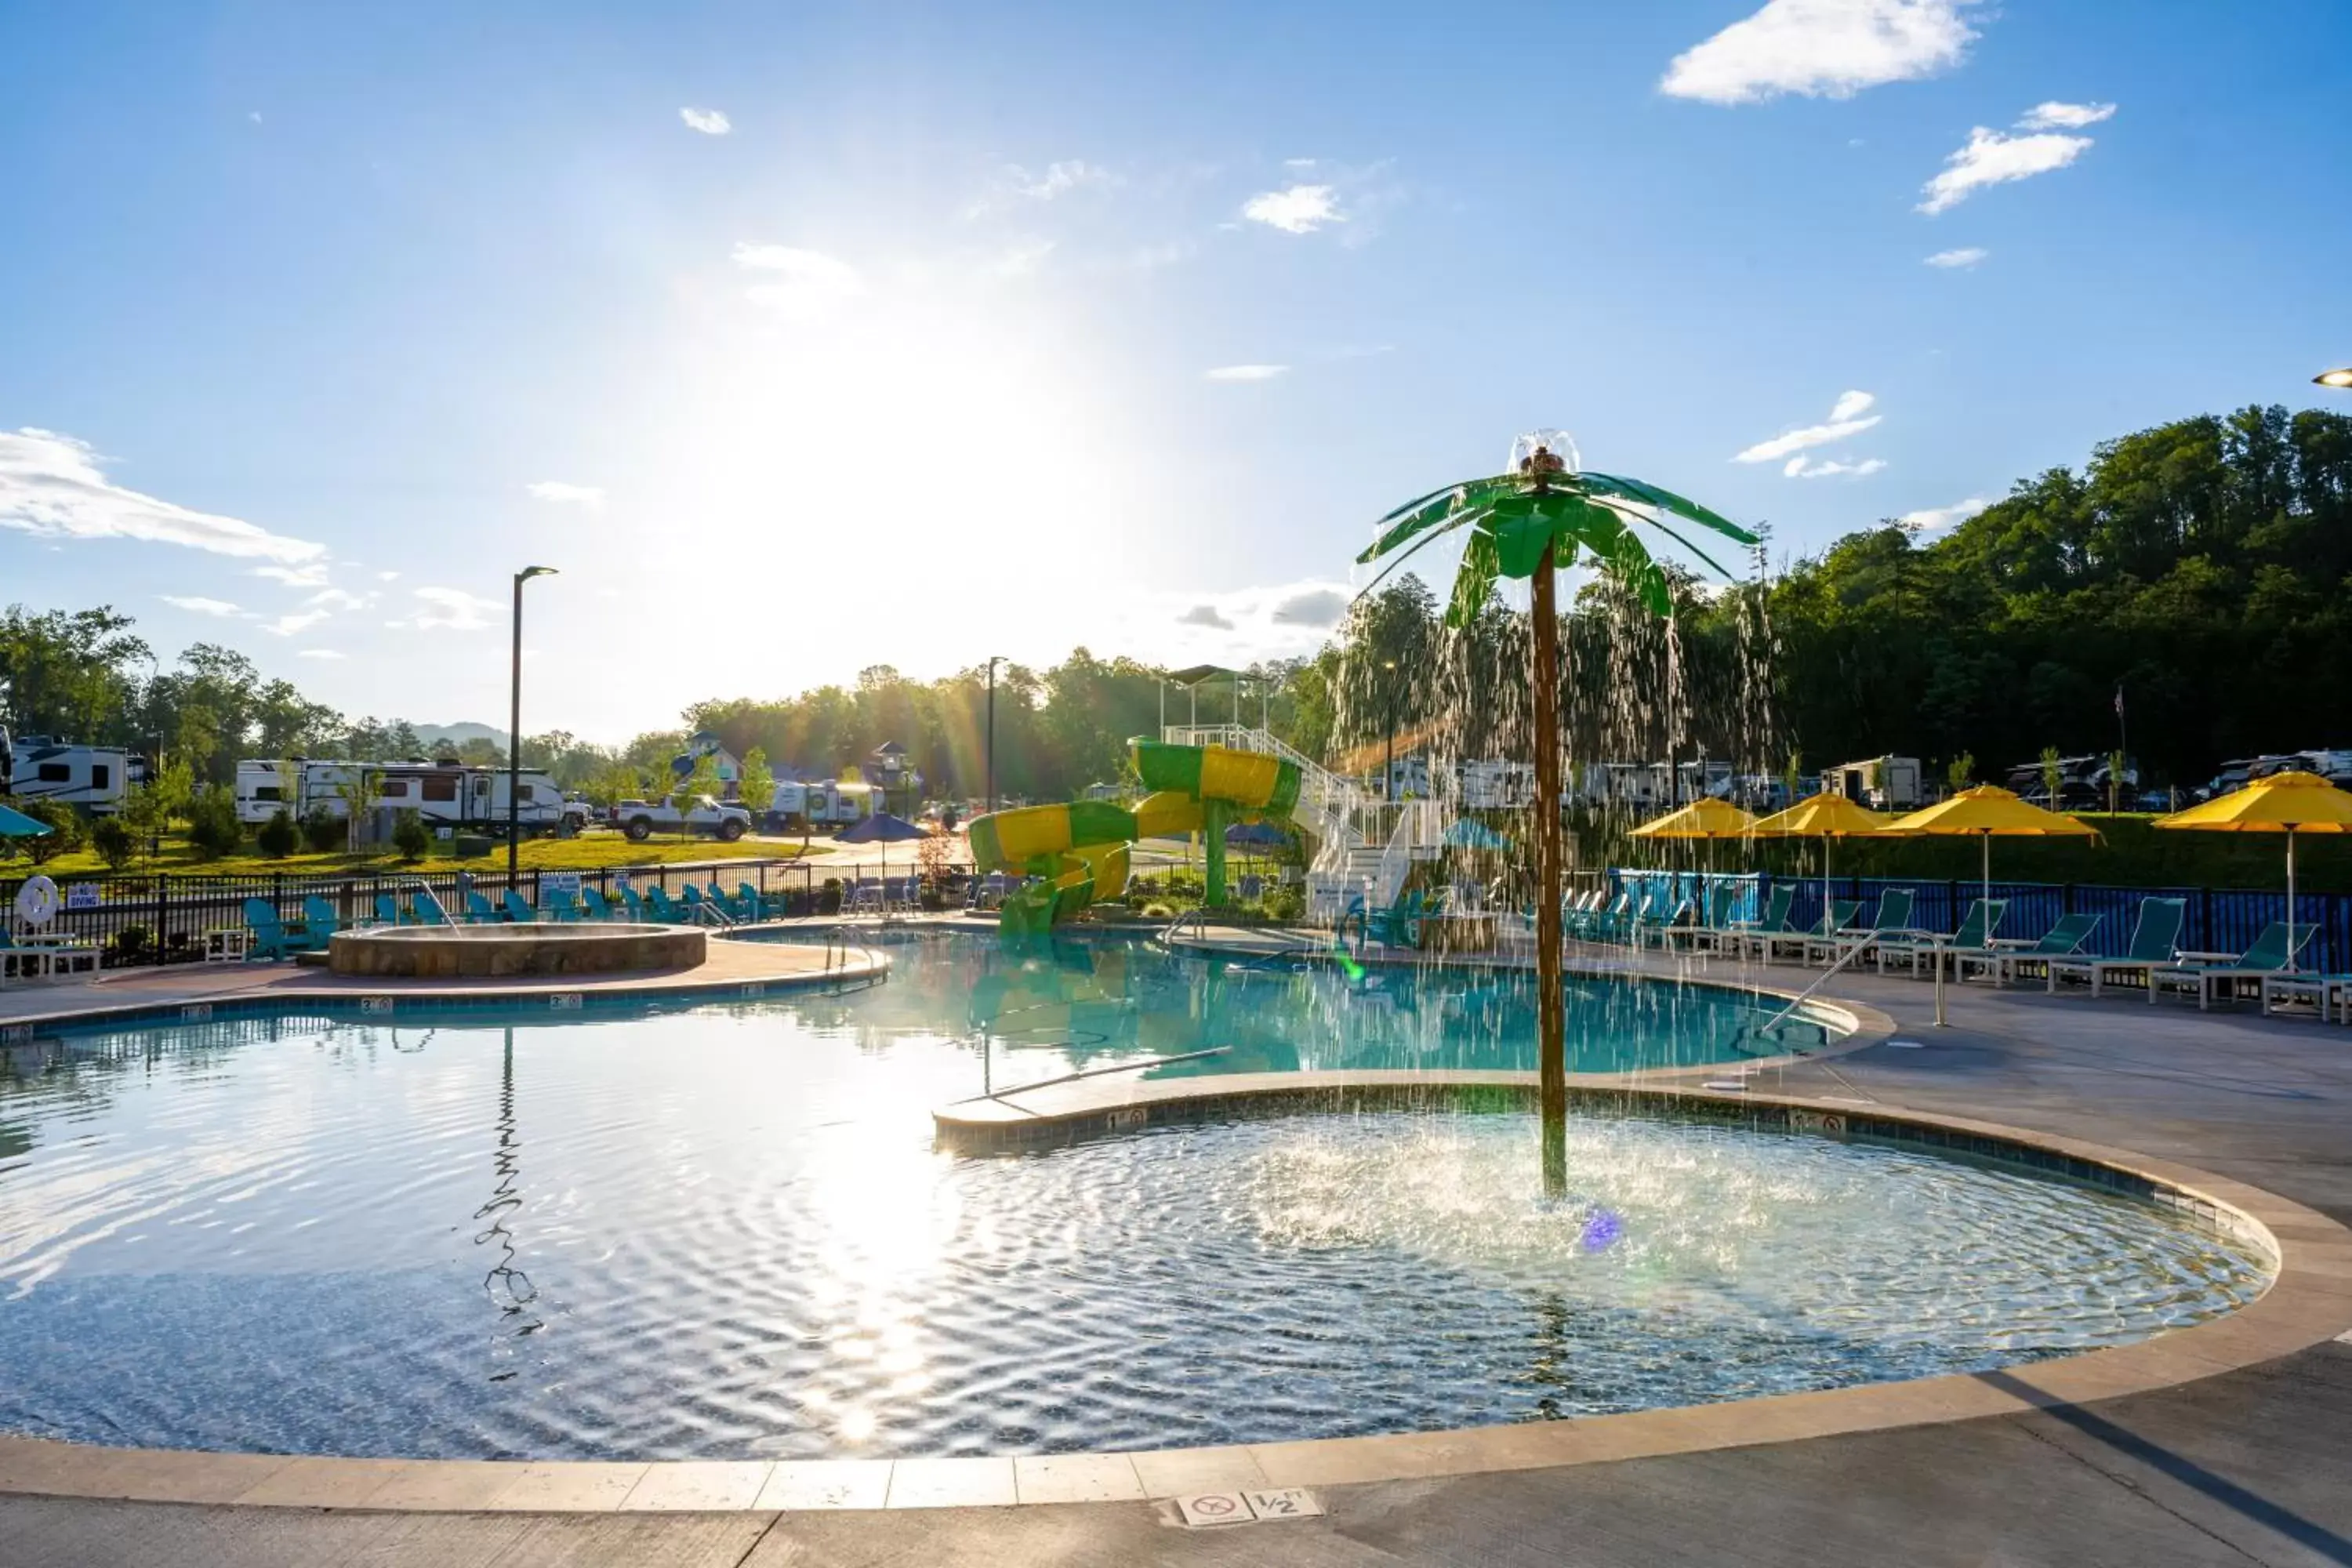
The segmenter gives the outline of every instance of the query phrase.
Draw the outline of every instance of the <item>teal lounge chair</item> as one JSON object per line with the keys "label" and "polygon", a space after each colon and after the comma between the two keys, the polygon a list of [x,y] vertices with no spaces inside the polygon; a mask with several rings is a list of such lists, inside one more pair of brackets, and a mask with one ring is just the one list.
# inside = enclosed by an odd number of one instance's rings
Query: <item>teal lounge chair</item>
{"label": "teal lounge chair", "polygon": [[690,923],[690,918],[677,903],[672,900],[662,888],[656,886],[645,889],[643,894],[644,907],[654,921],[666,924]]}
{"label": "teal lounge chair", "polygon": [[2285,921],[2266,925],[2252,947],[2241,956],[2221,962],[2177,963],[2155,968],[2149,975],[2149,999],[2152,1005],[2165,990],[2196,991],[2200,1010],[2208,1010],[2217,994],[2225,1001],[2234,1000],[2237,984],[2251,981],[2258,987],[2263,977],[2285,970],[2308,944],[2317,929],[2312,923],[2297,922],[2291,948]]}
{"label": "teal lounge chair", "polygon": [[509,888],[501,895],[500,907],[508,923],[536,923],[539,914],[520,895],[518,890]]}
{"label": "teal lounge chair", "polygon": [[1731,920],[1721,922],[1700,942],[1717,952],[1742,952],[1748,940],[1759,934],[1785,931],[1796,889],[1785,883],[1774,888],[1759,918],[1752,921]]}
{"label": "teal lounge chair", "polygon": [[1662,950],[1669,947],[1674,931],[1689,927],[1695,921],[1695,909],[1692,900],[1683,899],[1676,901],[1669,911],[1662,917],[1647,921],[1637,920],[1631,933],[1633,943],[1638,950],[1654,939]]}
{"label": "teal lounge chair", "polygon": [[1569,917],[1564,927],[1566,934],[1578,940],[1590,941],[1604,941],[1614,924],[1627,918],[1633,907],[1631,893],[1621,892],[1613,901],[1604,902],[1606,892],[1596,895],[1593,902],[1586,909]]}
{"label": "teal lounge chair", "polygon": [[344,928],[344,923],[327,901],[321,897],[313,895],[304,898],[300,941],[305,951],[323,952],[328,950],[331,936]]}
{"label": "teal lounge chair", "polygon": [[377,923],[383,925],[398,926],[405,922],[395,896],[388,893],[379,893],[373,900],[374,919]]}
{"label": "teal lounge chair", "polygon": [[[1900,963],[1915,977],[1937,973],[1949,961],[1956,965],[1964,956],[1989,957],[1998,952],[1991,938],[2006,910],[2008,900],[1979,900],[1972,901],[1958,930],[1948,939],[1937,936],[1881,942],[1877,947],[1880,973],[1885,973],[1889,961]],[[1923,959],[1930,967],[1922,969]]]}
{"label": "teal lounge chair", "polygon": [[499,923],[500,916],[496,907],[480,891],[468,889],[465,894],[466,916],[468,924],[486,924]]}
{"label": "teal lounge chair", "polygon": [[2045,970],[2045,989],[2054,994],[2061,979],[2087,981],[2094,997],[2099,996],[2113,976],[2137,974],[2144,986],[2155,968],[2170,964],[2176,957],[2178,940],[2185,920],[2185,900],[2174,898],[2146,898],[2139,905],[2126,954],[2119,959],[2061,958],[2048,960]]}
{"label": "teal lounge chair", "polygon": [[583,886],[580,895],[580,906],[583,918],[592,921],[605,921],[613,919],[614,912],[613,907],[595,888]]}
{"label": "teal lounge chair", "polygon": [[647,907],[641,894],[635,889],[625,888],[619,891],[618,898],[623,909],[625,920],[632,923],[646,923],[649,919]]}
{"label": "teal lounge chair", "polygon": [[561,889],[552,889],[543,892],[541,896],[542,910],[547,918],[557,922],[576,921],[582,918],[580,903],[574,895]]}
{"label": "teal lounge chair", "polygon": [[2006,985],[2015,979],[2042,977],[2050,961],[2077,953],[2095,932],[2102,918],[2098,913],[2075,913],[2063,916],[2043,936],[2034,942],[1996,942],[1992,953],[1964,953],[1958,958],[1956,976],[1965,983],[1972,971],[1990,976],[1996,985]]}
{"label": "teal lounge chair", "polygon": [[1702,913],[1696,923],[1671,932],[1672,939],[1695,951],[1705,951],[1719,941],[1728,925],[1739,889],[1727,882],[1708,888],[1702,901]]}
{"label": "teal lounge chair", "polygon": [[410,915],[414,922],[422,925],[446,925],[454,923],[436,895],[427,889],[420,889],[410,896]]}
{"label": "teal lounge chair", "polygon": [[1421,889],[1406,889],[1388,910],[1369,911],[1364,927],[1366,938],[1391,946],[1418,947],[1421,935],[1422,918],[1425,910],[1425,900]]}
{"label": "teal lounge chair", "polygon": [[248,898],[244,902],[245,921],[251,936],[247,957],[255,960],[280,960],[291,957],[295,950],[290,936],[274,906],[267,900],[257,898]]}
{"label": "teal lounge chair", "polygon": [[1791,948],[1801,955],[1817,943],[1821,943],[1849,928],[1859,915],[1861,900],[1832,900],[1829,909],[1814,926],[1802,932],[1768,933],[1762,940],[1762,956],[1767,963],[1774,961],[1782,948]]}
{"label": "teal lounge chair", "polygon": [[[1875,944],[1879,968],[1884,971],[1887,942],[1925,935],[1912,926],[1915,894],[1911,888],[1886,888],[1882,893],[1876,917],[1868,930],[1843,934],[1834,940],[1837,958],[1852,948],[1866,944]],[[1819,962],[1819,956],[1809,943],[1807,962]]]}
{"label": "teal lounge chair", "polygon": [[739,884],[738,898],[740,920],[753,922],[774,918],[781,913],[781,899],[763,896],[749,880]]}

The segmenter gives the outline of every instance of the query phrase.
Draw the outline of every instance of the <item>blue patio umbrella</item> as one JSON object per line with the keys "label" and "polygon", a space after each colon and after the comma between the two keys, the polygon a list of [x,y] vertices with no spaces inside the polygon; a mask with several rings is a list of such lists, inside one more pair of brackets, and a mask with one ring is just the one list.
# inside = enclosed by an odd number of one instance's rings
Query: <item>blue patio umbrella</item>
{"label": "blue patio umbrella", "polygon": [[0,805],[0,837],[31,837],[48,835],[52,830],[47,825],[4,805]]}
{"label": "blue patio umbrella", "polygon": [[1475,818],[1459,818],[1446,828],[1443,841],[1448,847],[1488,850],[1499,850],[1508,847],[1508,839]]}
{"label": "blue patio umbrella", "polygon": [[887,881],[887,847],[888,843],[923,839],[932,837],[929,830],[887,812],[876,812],[837,835],[835,841],[839,843],[874,843],[885,846],[882,859],[883,876]]}

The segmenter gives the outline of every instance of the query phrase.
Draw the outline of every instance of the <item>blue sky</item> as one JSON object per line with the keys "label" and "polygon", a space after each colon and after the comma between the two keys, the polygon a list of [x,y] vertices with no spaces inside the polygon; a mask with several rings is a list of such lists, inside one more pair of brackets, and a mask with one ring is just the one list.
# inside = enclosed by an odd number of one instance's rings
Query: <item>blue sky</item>
{"label": "blue sky", "polygon": [[2250,401],[2321,404],[2315,372],[2350,360],[2352,10],[2332,0],[2221,7],[2199,0],[1697,0],[1644,5],[1024,6],[465,5],[40,6],[0,0],[0,143],[11,220],[0,233],[0,602],[127,609],[163,650],[221,639],[352,712],[486,720],[504,711],[506,584],[526,562],[563,569],[532,588],[529,724],[620,739],[705,694],[781,694],[883,662],[930,676],[999,654],[1049,661],[1076,643],[1155,658],[1239,660],[1316,645],[1374,515],[1446,479],[1494,470],[1519,429],[1566,426],[1591,466],[1667,482],[1804,552],[1885,516],[1937,523],[2124,430]]}

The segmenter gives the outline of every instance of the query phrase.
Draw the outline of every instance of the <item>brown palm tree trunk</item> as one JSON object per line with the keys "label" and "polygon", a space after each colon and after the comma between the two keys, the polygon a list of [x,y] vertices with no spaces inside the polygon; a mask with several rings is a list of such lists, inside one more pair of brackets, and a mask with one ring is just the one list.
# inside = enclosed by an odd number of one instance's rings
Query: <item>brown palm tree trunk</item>
{"label": "brown palm tree trunk", "polygon": [[1537,860],[1536,973],[1543,1173],[1548,1194],[1563,1195],[1566,1188],[1565,1126],[1566,1117],[1564,985],[1561,968],[1563,858],[1559,807],[1560,769],[1558,702],[1559,662],[1554,546],[1546,545],[1532,580],[1536,857]]}

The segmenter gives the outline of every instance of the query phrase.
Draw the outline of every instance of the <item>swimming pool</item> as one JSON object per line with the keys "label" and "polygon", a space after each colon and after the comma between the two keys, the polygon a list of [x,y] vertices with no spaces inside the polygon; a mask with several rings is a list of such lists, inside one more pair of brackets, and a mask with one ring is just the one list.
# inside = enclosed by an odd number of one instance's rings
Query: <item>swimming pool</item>
{"label": "swimming pool", "polygon": [[[1172,1129],[1023,1157],[959,1158],[933,1147],[929,1111],[993,1077],[1029,1079],[1129,1053],[1163,1054],[1233,1030],[1247,1065],[1519,1066],[1513,1046],[1474,1037],[1512,1016],[1486,976],[1417,977],[1357,1013],[1349,977],[1100,948],[1016,961],[979,942],[901,947],[896,976],[873,989],[689,1006],[463,1006],[390,1018],[288,1013],[70,1033],[11,1051],[0,1082],[0,1429],[111,1444],[444,1458],[789,1458],[1066,1451],[1396,1431],[1630,1409],[1981,1367],[2133,1339],[2223,1311],[2263,1288],[2262,1262],[2180,1217],[2100,1192],[1904,1151],[1634,1117],[1578,1117],[1567,1201],[1541,1194],[1533,1127],[1523,1114],[1314,1115]],[[1717,1001],[1609,987],[1583,1000],[1684,1025]]]}

